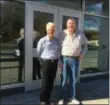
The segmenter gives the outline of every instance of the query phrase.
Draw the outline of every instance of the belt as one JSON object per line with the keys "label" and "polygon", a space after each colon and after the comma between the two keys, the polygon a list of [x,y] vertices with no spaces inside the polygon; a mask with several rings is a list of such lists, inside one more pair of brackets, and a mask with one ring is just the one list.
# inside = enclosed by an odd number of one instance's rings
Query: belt
{"label": "belt", "polygon": [[59,60],[57,59],[41,59],[44,61],[51,62],[55,62]]}
{"label": "belt", "polygon": [[78,56],[64,56],[66,57],[74,59],[78,59],[80,57]]}

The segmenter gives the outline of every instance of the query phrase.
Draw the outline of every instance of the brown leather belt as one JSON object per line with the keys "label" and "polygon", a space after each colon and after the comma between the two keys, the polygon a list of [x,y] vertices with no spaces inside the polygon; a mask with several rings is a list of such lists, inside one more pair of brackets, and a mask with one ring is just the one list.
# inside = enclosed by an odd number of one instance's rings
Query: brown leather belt
{"label": "brown leather belt", "polygon": [[66,57],[74,59],[79,59],[79,56],[64,56]]}

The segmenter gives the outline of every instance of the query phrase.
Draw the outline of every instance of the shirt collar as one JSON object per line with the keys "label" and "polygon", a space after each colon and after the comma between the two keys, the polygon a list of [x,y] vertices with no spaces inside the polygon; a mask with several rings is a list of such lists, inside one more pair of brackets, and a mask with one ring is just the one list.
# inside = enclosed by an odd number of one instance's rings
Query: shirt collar
{"label": "shirt collar", "polygon": [[[63,31],[67,34],[65,35],[69,35],[69,33],[67,29],[66,29]],[[76,36],[76,31],[73,35],[73,37]]]}
{"label": "shirt collar", "polygon": [[[46,35],[46,39],[49,40],[51,39],[47,36],[49,35]],[[54,36],[53,40],[55,38]]]}

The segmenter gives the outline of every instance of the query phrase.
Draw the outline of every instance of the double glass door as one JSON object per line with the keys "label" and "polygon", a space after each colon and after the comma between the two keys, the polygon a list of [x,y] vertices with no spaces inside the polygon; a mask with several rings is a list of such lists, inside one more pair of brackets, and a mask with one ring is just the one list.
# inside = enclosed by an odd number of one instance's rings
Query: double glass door
{"label": "double glass door", "polygon": [[[38,3],[30,2],[26,2],[25,21],[25,91],[37,89],[41,87],[42,75],[42,73],[40,69],[40,63],[37,58],[36,55],[36,48],[37,44],[36,40],[39,36],[42,37],[46,35],[46,23],[49,22],[54,22],[56,25],[56,31],[55,35],[58,36],[58,33],[62,30],[66,28],[66,22],[68,18],[75,18],[75,19],[77,23],[77,28],[81,28],[81,14],[82,13],[78,12],[68,9],[66,9],[49,5],[46,5]],[[55,85],[59,85],[60,83],[60,74],[61,72],[59,68],[58,67],[57,77],[56,75]]]}

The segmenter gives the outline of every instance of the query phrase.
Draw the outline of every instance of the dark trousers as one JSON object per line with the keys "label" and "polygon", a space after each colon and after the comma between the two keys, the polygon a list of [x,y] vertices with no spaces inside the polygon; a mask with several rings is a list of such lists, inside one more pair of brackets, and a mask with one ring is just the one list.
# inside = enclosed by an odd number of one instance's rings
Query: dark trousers
{"label": "dark trousers", "polygon": [[39,62],[38,58],[34,57],[33,60],[33,80],[36,80],[36,73],[38,78],[38,79],[42,79],[41,78],[40,65],[40,60]]}
{"label": "dark trousers", "polygon": [[57,66],[58,60],[53,60],[55,61],[47,60],[49,61],[45,60],[42,60],[42,84],[40,97],[40,101],[47,102],[50,100],[51,94],[51,93],[53,86],[56,75],[57,70]]}
{"label": "dark trousers", "polygon": [[22,56],[20,56],[19,60],[19,64],[18,77],[18,81],[21,82],[22,81],[22,77],[24,65],[24,60]]}

